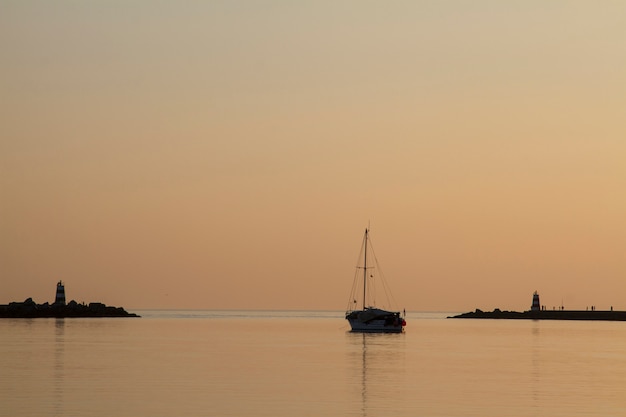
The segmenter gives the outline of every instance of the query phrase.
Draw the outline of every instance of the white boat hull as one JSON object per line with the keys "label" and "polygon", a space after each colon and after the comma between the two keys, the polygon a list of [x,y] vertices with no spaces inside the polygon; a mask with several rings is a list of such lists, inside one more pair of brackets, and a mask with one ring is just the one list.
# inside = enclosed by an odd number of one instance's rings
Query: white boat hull
{"label": "white boat hull", "polygon": [[354,311],[348,311],[346,314],[346,318],[350,324],[353,332],[366,332],[389,333],[399,333],[403,331],[403,328],[406,324],[405,320],[401,317],[399,312],[392,312],[371,307],[364,310]]}
{"label": "white boat hull", "polygon": [[395,324],[387,324],[385,320],[372,320],[366,323],[363,322],[357,319],[348,319],[351,327],[351,331],[356,332],[364,332],[387,333],[400,333],[404,331],[404,326],[403,328],[402,322]]}

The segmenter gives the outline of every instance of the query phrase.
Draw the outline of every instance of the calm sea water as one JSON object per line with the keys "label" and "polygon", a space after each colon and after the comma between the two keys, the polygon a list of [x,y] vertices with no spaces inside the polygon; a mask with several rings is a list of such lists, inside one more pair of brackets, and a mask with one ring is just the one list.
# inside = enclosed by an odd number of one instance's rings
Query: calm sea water
{"label": "calm sea water", "polygon": [[408,313],[406,334],[350,334],[341,312],[163,311],[138,311],[142,319],[72,319],[0,320],[0,416],[274,416],[626,416],[626,323],[598,322],[447,320],[446,313]]}

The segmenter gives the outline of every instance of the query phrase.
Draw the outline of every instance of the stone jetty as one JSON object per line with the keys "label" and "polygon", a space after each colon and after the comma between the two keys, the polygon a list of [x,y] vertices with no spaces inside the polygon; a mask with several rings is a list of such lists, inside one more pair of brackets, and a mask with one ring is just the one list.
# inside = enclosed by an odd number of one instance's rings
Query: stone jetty
{"label": "stone jetty", "polygon": [[47,302],[43,304],[36,304],[31,297],[22,302],[13,302],[4,305],[0,305],[0,318],[79,318],[83,317],[87,318],[94,317],[141,317],[136,314],[127,312],[124,308],[118,307],[108,306],[102,303],[94,302],[88,304],[82,303],[78,303],[73,300],[68,303],[65,302],[65,289],[62,281],[58,281],[55,302],[51,304]]}

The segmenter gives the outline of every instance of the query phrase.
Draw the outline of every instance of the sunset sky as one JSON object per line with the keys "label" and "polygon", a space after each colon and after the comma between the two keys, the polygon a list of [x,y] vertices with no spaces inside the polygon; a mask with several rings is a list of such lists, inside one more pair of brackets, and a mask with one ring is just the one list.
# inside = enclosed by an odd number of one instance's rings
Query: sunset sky
{"label": "sunset sky", "polygon": [[0,1],[0,304],[32,298],[37,302],[53,301],[56,281],[65,280],[68,299],[135,308],[296,309],[346,309],[363,232],[369,223],[376,252],[399,307],[412,311],[469,311],[475,308],[527,310],[536,289],[547,307],[626,309],[626,1],[174,1],[164,0],[50,1]]}

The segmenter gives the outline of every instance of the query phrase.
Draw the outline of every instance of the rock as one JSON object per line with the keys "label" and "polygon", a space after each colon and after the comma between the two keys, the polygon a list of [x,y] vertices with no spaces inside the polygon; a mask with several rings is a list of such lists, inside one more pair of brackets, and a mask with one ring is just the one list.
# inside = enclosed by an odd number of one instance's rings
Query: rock
{"label": "rock", "polygon": [[0,305],[0,318],[33,318],[54,317],[58,318],[75,317],[139,317],[137,314],[127,312],[121,307],[117,307],[107,306],[102,303],[90,303],[88,307],[84,304],[79,304],[73,300],[66,305],[56,303],[51,305],[47,302],[39,305],[34,302],[31,297],[23,302],[12,302],[7,305]]}

